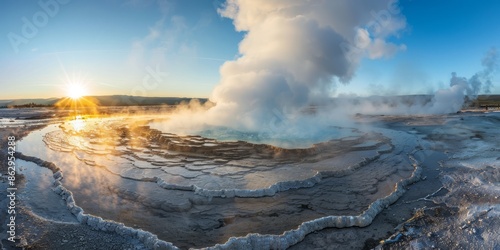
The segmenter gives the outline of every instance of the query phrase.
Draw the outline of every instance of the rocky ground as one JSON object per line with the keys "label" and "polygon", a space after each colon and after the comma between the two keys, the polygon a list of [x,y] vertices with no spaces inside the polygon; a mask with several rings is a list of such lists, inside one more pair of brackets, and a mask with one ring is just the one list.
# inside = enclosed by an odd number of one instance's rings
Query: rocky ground
{"label": "rocky ground", "polygon": [[[431,248],[450,249],[500,249],[500,234],[494,229],[500,227],[499,188],[500,182],[497,129],[500,122],[499,116],[476,113],[447,116],[403,117],[363,117],[359,122],[370,124],[383,130],[398,131],[414,136],[417,146],[412,154],[422,171],[418,182],[405,186],[406,191],[403,196],[376,216],[372,223],[365,227],[329,228],[314,231],[289,249],[427,249]],[[16,243],[17,248],[36,249],[145,249],[145,245],[135,238],[126,237],[110,232],[96,231],[86,224],[50,220],[33,213],[32,208],[20,202],[16,205],[18,214],[16,220],[19,237]],[[166,138],[154,131],[143,136],[154,141],[161,149],[161,140],[176,141],[173,149],[177,151],[203,151],[195,152],[206,156],[203,147],[196,146],[214,141],[204,141],[198,137],[186,138],[178,138],[174,135]],[[40,129],[42,125],[14,126],[2,128],[0,132],[2,145],[6,145],[6,137],[13,134],[18,139],[23,137],[31,131]],[[0,206],[7,207],[6,192],[6,154],[2,151],[0,169],[3,176],[0,185]],[[263,146],[257,146],[241,152],[252,156],[263,154],[263,159],[274,149]],[[244,220],[228,217],[213,229],[223,229],[231,224],[245,226]],[[308,214],[323,205],[312,203],[295,211]],[[256,209],[264,204],[276,204],[280,206],[285,204],[275,200],[280,196],[264,198],[269,202],[252,204]],[[232,157],[233,150],[221,150],[216,158]],[[302,157],[312,154],[306,151],[302,153],[298,151],[290,153],[289,157]],[[15,246],[4,239],[2,243],[5,249],[15,249]],[[275,221],[281,214],[269,212],[269,221]],[[226,204],[228,199],[224,197],[214,198],[218,204]],[[196,210],[208,208],[207,204],[191,205]],[[20,174],[17,180],[18,185],[26,185],[25,181]],[[311,164],[324,159],[320,156],[304,164]],[[191,171],[197,168],[202,169],[203,165],[191,164]],[[5,226],[6,214],[1,213],[0,220]],[[237,198],[239,202],[234,204],[240,206],[244,204],[243,199]],[[287,158],[288,151],[282,151],[280,156]],[[300,191],[291,194],[295,198],[304,190]],[[4,238],[6,230],[2,228],[0,235]],[[379,139],[378,147],[382,147],[384,140]],[[220,145],[221,149],[232,144]],[[166,163],[157,161],[158,166]],[[335,184],[329,189],[336,189]],[[144,154],[138,157],[149,157]],[[371,176],[367,174],[359,176]],[[361,190],[355,192],[366,192]]]}
{"label": "rocky ground", "polygon": [[64,223],[45,220],[31,213],[21,206],[17,219],[19,234],[23,236],[23,240],[16,244],[24,249],[58,249],[62,250],[71,249],[114,249],[118,250],[125,249],[147,249],[137,240],[120,236],[115,233],[92,230],[89,226],[77,223]]}

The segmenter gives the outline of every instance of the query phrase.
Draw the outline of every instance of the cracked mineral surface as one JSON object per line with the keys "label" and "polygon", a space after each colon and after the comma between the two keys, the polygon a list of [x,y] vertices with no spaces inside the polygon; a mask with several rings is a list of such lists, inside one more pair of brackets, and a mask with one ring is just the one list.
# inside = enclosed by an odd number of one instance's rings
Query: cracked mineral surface
{"label": "cracked mineral surface", "polygon": [[[391,247],[404,244],[426,247],[436,245],[432,238],[424,239],[425,234],[433,235],[431,227],[397,226],[413,216],[413,210],[428,205],[442,204],[449,215],[443,219],[455,218],[455,224],[469,228],[468,235],[480,235],[485,243],[494,248],[498,235],[481,228],[482,224],[467,226],[478,221],[489,220],[493,222],[498,209],[498,196],[495,191],[498,185],[498,143],[496,131],[499,120],[497,113],[487,114],[462,114],[446,116],[404,117],[358,117],[358,121],[349,128],[334,128],[344,132],[331,132],[335,137],[294,147],[288,141],[285,145],[264,143],[260,140],[234,140],[235,132],[223,131],[228,137],[215,138],[217,127],[200,135],[178,135],[152,127],[151,120],[128,117],[78,119],[55,123],[33,132],[18,142],[20,173],[25,179],[20,198],[30,215],[45,221],[88,226],[93,230],[116,233],[121,237],[130,237],[145,247],[186,248],[288,248],[307,249],[335,247],[361,248],[376,247],[375,242],[386,239],[385,244],[378,247]],[[424,218],[430,212],[421,212],[414,218]],[[445,230],[436,226],[434,231]]]}

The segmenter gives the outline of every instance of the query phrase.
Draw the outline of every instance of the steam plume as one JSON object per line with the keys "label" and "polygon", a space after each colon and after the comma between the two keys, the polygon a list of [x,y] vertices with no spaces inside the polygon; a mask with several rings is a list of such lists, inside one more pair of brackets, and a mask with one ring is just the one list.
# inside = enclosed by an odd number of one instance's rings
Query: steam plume
{"label": "steam plume", "polygon": [[[321,131],[322,127],[331,126],[334,120],[336,125],[341,125],[339,119],[356,113],[371,114],[410,114],[449,113],[458,111],[464,104],[464,95],[472,97],[477,95],[482,88],[487,93],[492,83],[490,79],[496,67],[497,57],[497,50],[491,50],[482,62],[485,69],[468,79],[461,77],[454,73],[450,81],[450,89],[438,90],[432,98],[425,97],[412,100],[402,99],[387,100],[381,99],[339,98],[331,99],[336,83],[348,83],[353,76],[362,58],[367,57],[373,59],[390,56],[407,47],[389,42],[386,40],[406,27],[406,22],[399,9],[397,0],[336,0],[228,0],[219,12],[222,16],[232,19],[237,31],[245,32],[245,37],[239,45],[239,58],[224,63],[220,70],[221,80],[214,90],[210,99],[216,105],[208,108],[195,103],[176,112],[168,125],[170,131],[185,132],[202,129],[204,124],[230,127],[240,130],[262,131],[273,134],[277,137],[298,134],[308,137],[307,131]],[[311,105],[320,104],[328,110],[323,109],[313,120],[303,115]]]}
{"label": "steam plume", "polygon": [[492,77],[498,67],[498,54],[496,49],[492,48],[486,54],[482,61],[483,70],[476,73],[470,78],[462,77],[458,76],[454,71],[450,80],[450,88],[436,92],[432,105],[429,108],[429,113],[449,113],[459,111],[463,106],[465,101],[464,97],[467,96],[469,100],[476,99],[482,89],[485,93],[490,93],[490,89],[492,85]]}
{"label": "steam plume", "polygon": [[432,97],[426,95],[414,96],[390,97],[379,97],[361,98],[354,96],[342,96],[335,98],[332,106],[338,110],[343,107],[348,107],[348,114],[360,113],[365,114],[385,114],[400,115],[423,114],[440,114],[455,113],[464,107],[464,103],[466,99],[473,100],[482,92],[489,93],[492,85],[492,78],[498,68],[498,57],[497,50],[492,47],[486,54],[482,61],[483,69],[476,73],[471,78],[462,77],[453,71],[450,79],[449,88],[436,91]]}
{"label": "steam plume", "polygon": [[292,116],[308,105],[329,98],[333,93],[337,81],[347,83],[353,76],[362,56],[373,58],[387,57],[406,47],[386,42],[386,38],[405,28],[405,19],[400,14],[396,1],[382,0],[367,1],[359,0],[343,0],[339,1],[321,0],[277,0],[273,1],[263,0],[228,0],[225,6],[218,11],[222,16],[233,19],[236,30],[247,32],[239,47],[240,57],[234,61],[226,62],[221,68],[221,82],[212,93],[211,100],[217,104],[210,112],[217,113],[224,113],[239,123],[237,127],[244,127],[252,129],[259,128],[263,122],[272,120],[276,113]]}

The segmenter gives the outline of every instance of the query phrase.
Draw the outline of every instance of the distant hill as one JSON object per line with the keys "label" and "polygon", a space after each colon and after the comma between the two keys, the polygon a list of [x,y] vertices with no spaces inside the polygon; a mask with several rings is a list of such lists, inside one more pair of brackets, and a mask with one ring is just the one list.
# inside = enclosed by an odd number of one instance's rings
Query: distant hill
{"label": "distant hill", "polygon": [[473,101],[473,106],[480,107],[490,106],[491,107],[500,107],[500,95],[482,95],[477,97],[477,99]]}
{"label": "distant hill", "polygon": [[131,106],[140,105],[138,106],[145,105],[176,105],[182,102],[188,102],[193,99],[197,99],[203,103],[209,100],[205,98],[198,98],[176,97],[142,97],[138,96],[116,95],[111,96],[91,96],[86,98],[93,101],[100,106]]}
{"label": "distant hill", "polygon": [[[198,99],[202,104],[209,100],[205,98],[170,97],[141,97],[137,96],[117,95],[110,96],[88,96],[83,98],[100,106],[132,106],[155,105],[176,105],[182,102],[188,102],[193,99]],[[68,98],[48,98],[46,99],[27,99],[5,100],[0,100],[0,107],[28,106],[53,106],[58,103],[63,102],[68,100]]]}
{"label": "distant hill", "polygon": [[[197,99],[202,103],[208,102],[207,98],[168,97],[146,97],[122,95],[112,95],[110,96],[88,96],[83,98],[89,103],[92,103],[101,106],[141,106],[164,105],[176,105],[182,102],[188,102],[193,99]],[[409,105],[417,104],[425,104],[432,101],[432,95],[403,95],[401,96],[376,96],[356,98],[344,97],[333,98],[331,101],[335,102],[336,100],[344,98],[350,99],[354,102],[359,99],[366,99],[376,103],[383,103],[390,106],[400,103],[405,103]],[[67,98],[48,98],[46,99],[27,99],[5,100],[0,100],[0,107],[33,107],[54,106],[58,103],[68,103],[72,101]],[[500,95],[480,95],[477,99],[470,101],[466,99],[470,106],[479,107],[489,106],[494,107],[500,106]]]}
{"label": "distant hill", "polygon": [[30,104],[41,105],[47,106],[51,106],[58,102],[61,98],[50,98],[46,99],[25,99],[5,100],[0,100],[0,106],[18,106]]}

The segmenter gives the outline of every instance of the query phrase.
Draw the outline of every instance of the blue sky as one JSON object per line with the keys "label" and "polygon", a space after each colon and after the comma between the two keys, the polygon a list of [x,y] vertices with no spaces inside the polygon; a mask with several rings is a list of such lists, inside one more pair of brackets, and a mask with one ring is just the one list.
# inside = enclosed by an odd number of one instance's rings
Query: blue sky
{"label": "blue sky", "polygon": [[[481,69],[481,60],[490,47],[500,48],[500,18],[498,14],[500,10],[500,1],[484,1],[480,3],[468,0],[447,1],[415,0],[402,0],[401,4],[403,13],[407,19],[408,28],[401,34],[399,41],[407,46],[407,50],[399,53],[394,57],[388,60],[365,60],[358,71],[359,78],[355,79],[346,89],[357,92],[356,86],[368,83],[380,86],[385,90],[390,91],[393,87],[396,92],[403,94],[407,91],[424,93],[427,89],[431,91],[448,86],[451,73],[456,71],[458,75],[469,77]],[[492,91],[500,94],[499,77],[495,77],[496,88]],[[407,79],[400,79],[404,76],[408,76]]]}
{"label": "blue sky", "polygon": [[[0,3],[0,54],[0,99],[61,97],[65,95],[64,85],[78,81],[84,85],[89,95],[104,95],[121,94],[130,95],[208,97],[220,79],[219,68],[224,62],[238,57],[238,45],[245,33],[235,31],[232,20],[220,16],[217,11],[223,0],[120,1],[116,0],[97,1],[61,0],[22,1],[5,0]],[[382,95],[387,94],[426,94],[448,86],[451,73],[455,71],[458,75],[469,77],[481,69],[481,59],[491,47],[500,48],[500,1],[447,0],[401,0],[400,5],[407,27],[389,40],[405,45],[406,49],[389,58],[373,59],[364,58],[350,83],[343,85],[338,83],[334,94]],[[500,94],[500,78],[495,76],[493,93]],[[27,30],[23,18],[35,26],[36,30]],[[49,3],[49,11],[45,10],[40,3]]]}

